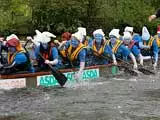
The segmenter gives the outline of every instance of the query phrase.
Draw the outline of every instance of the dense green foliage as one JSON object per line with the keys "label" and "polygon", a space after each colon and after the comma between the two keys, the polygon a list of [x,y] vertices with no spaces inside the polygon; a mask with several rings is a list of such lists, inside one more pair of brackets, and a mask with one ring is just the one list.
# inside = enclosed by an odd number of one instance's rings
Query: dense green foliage
{"label": "dense green foliage", "polygon": [[121,33],[126,25],[133,26],[135,32],[141,32],[142,25],[147,25],[153,35],[156,30],[156,27],[160,20],[155,21],[150,23],[148,21],[148,16],[154,12],[158,8],[160,4],[160,0],[0,0],[0,31],[6,31],[16,32],[20,34],[27,34],[31,33],[34,29],[38,29],[42,31],[47,30],[52,32],[56,34],[60,34],[64,31],[68,31],[73,32],[75,31],[77,27],[81,26],[86,27],[89,34],[94,30],[98,28],[102,28],[107,34],[112,28],[121,28]]}

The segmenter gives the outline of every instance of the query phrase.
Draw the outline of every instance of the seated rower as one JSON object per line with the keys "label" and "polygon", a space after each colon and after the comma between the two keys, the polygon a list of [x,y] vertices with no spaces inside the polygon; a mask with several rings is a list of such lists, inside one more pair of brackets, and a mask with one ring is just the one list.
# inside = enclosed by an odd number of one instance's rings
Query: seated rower
{"label": "seated rower", "polygon": [[93,65],[99,65],[108,64],[108,61],[111,62],[113,58],[113,63],[117,65],[116,58],[115,60],[115,56],[116,55],[112,54],[112,50],[110,46],[107,43],[104,37],[105,35],[103,31],[101,30],[103,29],[98,29],[94,31],[93,34],[94,39],[92,40],[91,41],[88,46],[89,50],[88,48],[88,59],[87,63],[90,65],[88,66]]}
{"label": "seated rower", "polygon": [[[35,35],[33,40],[31,37],[27,37],[27,39],[29,39],[33,41],[33,42],[36,46],[35,52],[36,58],[38,64],[37,68],[38,67],[37,71],[45,70],[49,70],[47,64],[49,64],[53,66],[53,67],[57,69],[61,67],[62,64],[60,58],[59,60],[59,56],[57,48],[55,46],[51,45],[50,40],[51,42],[51,37],[55,38],[56,36],[49,32],[45,32],[41,33],[40,31],[36,30],[36,37]],[[38,55],[41,54],[45,59],[45,61]]]}
{"label": "seated rower", "polygon": [[130,57],[133,63],[133,68],[136,69],[137,69],[137,63],[135,57],[130,51],[128,48],[127,49],[123,43],[123,41],[119,40],[119,35],[120,37],[119,33],[119,29],[115,29],[111,30],[111,32],[109,34],[109,38],[111,38],[107,41],[109,46],[112,48],[112,52],[115,54],[117,59],[122,59],[120,58],[127,60],[128,57]]}
{"label": "seated rower", "polygon": [[85,35],[87,35],[86,32],[86,28],[80,27],[78,27],[78,32],[80,33],[81,37],[81,38],[80,42],[84,44],[86,47],[88,44],[88,37]]}
{"label": "seated rower", "polygon": [[35,50],[36,50],[36,46],[33,42],[29,41],[26,47],[25,47],[27,50],[32,64],[35,66],[37,65],[36,55]]}
{"label": "seated rower", "polygon": [[62,42],[60,46],[59,47],[60,52],[62,50],[66,50],[66,55],[68,60],[70,64],[70,67],[79,67],[79,71],[75,74],[75,79],[80,79],[82,75],[82,73],[85,67],[85,66],[86,50],[84,45],[80,42],[81,36],[79,32],[75,32],[77,33],[72,34],[71,40],[66,42]]}
{"label": "seated rower", "polygon": [[60,41],[69,41],[71,38],[71,33],[67,32],[64,32],[62,35],[62,40]]}
{"label": "seated rower", "polygon": [[159,51],[160,49],[160,25],[158,25],[157,28],[157,33],[154,37],[156,40],[158,47]]}
{"label": "seated rower", "polygon": [[21,71],[25,72],[26,71],[31,72],[35,72],[35,71],[32,64],[31,63],[29,58],[27,54],[22,47],[17,36],[13,34],[9,36],[8,36],[6,40],[7,40],[6,45],[8,48],[8,64],[7,64],[3,66],[3,70],[1,74],[13,74],[17,72],[23,72]]}
{"label": "seated rower", "polygon": [[5,54],[4,56],[4,52],[7,53],[8,48],[7,48],[5,44],[6,44],[6,40],[5,42],[4,37],[0,36],[0,69],[2,66],[2,64],[5,64],[7,60],[7,58]]}
{"label": "seated rower", "polygon": [[132,38],[132,40],[134,40],[136,46],[138,47],[138,43],[141,38],[139,34],[134,32],[133,29],[133,27],[126,26],[124,30],[124,32],[129,32],[131,34]]}
{"label": "seated rower", "polygon": [[155,38],[150,35],[147,28],[144,26],[142,29],[142,39],[139,43],[139,46],[141,50],[142,55],[145,56],[151,56],[152,57],[153,55],[154,59],[154,62],[153,67],[156,68],[158,61],[158,46],[156,41]]}
{"label": "seated rower", "polygon": [[[63,65],[66,66],[68,65],[68,62],[66,54],[67,51],[66,50],[62,50],[60,51],[59,52],[60,56],[62,60]],[[65,43],[65,42],[70,41],[72,34],[68,32],[66,32],[62,34],[62,37],[61,41]],[[58,46],[61,44],[58,40],[55,40],[54,43]]]}
{"label": "seated rower", "polygon": [[129,48],[129,49],[133,54],[135,57],[139,59],[140,63],[140,65],[143,65],[143,57],[141,53],[140,54],[140,49],[134,44],[136,43],[133,39],[132,41],[132,37],[130,33],[128,32],[124,32],[124,36],[123,37],[124,41],[124,45],[128,48]]}

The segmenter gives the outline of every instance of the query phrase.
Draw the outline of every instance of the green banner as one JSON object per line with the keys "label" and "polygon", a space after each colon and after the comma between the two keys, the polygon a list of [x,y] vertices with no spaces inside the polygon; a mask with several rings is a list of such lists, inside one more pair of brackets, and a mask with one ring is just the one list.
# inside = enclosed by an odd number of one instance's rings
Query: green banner
{"label": "green banner", "polygon": [[[45,75],[43,76],[37,76],[37,86],[50,86],[59,85],[57,81],[53,75]],[[90,70],[85,70],[83,71],[83,75],[81,79],[82,80],[84,80],[82,81],[92,79],[99,78],[99,69],[88,69]],[[65,74],[65,75],[68,79],[68,81],[74,81],[74,78],[75,72],[68,72],[63,74]]]}

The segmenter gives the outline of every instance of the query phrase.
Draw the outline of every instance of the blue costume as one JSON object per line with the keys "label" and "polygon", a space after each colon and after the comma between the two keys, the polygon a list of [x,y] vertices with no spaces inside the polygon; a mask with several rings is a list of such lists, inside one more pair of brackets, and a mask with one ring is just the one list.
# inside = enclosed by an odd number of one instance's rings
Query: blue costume
{"label": "blue costume", "polygon": [[[88,46],[90,49],[86,52],[88,52],[87,65],[99,65],[108,64],[108,62],[107,58],[112,59],[112,50],[110,46],[106,44],[108,43],[107,42],[103,40],[102,39],[102,43],[99,45],[98,46],[95,39],[92,40],[89,41],[91,41]],[[101,55],[105,57],[104,58],[102,57],[101,56]]]}
{"label": "blue costume", "polygon": [[23,71],[27,70],[29,72],[35,72],[34,68],[33,67],[30,62],[29,57],[27,54],[28,53],[26,53],[22,51],[23,52],[17,52],[14,57],[12,62],[15,62],[14,68],[18,71]]}
{"label": "blue costume", "polygon": [[[159,52],[158,47],[156,40],[152,37],[150,37],[149,40],[145,41],[142,41],[142,39],[139,43],[139,47],[140,45],[142,55],[147,56],[154,56],[154,61],[157,62],[158,62],[158,50]],[[147,46],[151,48],[146,48]]]}
{"label": "blue costume", "polygon": [[72,40],[66,42],[65,46],[66,56],[68,60],[69,64],[69,67],[78,66],[79,66],[80,62],[85,62],[86,56],[86,50],[85,46],[81,43],[78,43],[80,42],[72,38]]}
{"label": "blue costume", "polygon": [[137,45],[134,44],[137,43],[133,40],[128,44],[130,45],[127,45],[129,49],[133,54],[135,57],[138,57],[140,53],[140,50]]}
{"label": "blue costume", "polygon": [[109,44],[112,49],[113,54],[114,53],[116,57],[121,58],[125,60],[127,60],[127,58],[130,54],[130,50],[123,44],[121,43],[124,43],[120,40],[116,40],[116,42],[113,46],[110,41],[109,39],[108,44],[108,46]]}
{"label": "blue costume", "polygon": [[59,57],[58,51],[56,47],[48,47],[48,44],[45,48],[41,43],[40,46],[36,47],[35,51],[36,57],[38,61],[38,68],[39,66],[41,70],[44,69],[44,70],[48,68],[48,65],[44,63],[45,61],[41,58],[39,57],[39,53],[41,53],[43,57],[47,60],[54,61],[52,60],[58,59],[58,63],[56,65],[52,65],[54,66],[52,67],[59,68],[62,66],[62,62],[60,58]]}

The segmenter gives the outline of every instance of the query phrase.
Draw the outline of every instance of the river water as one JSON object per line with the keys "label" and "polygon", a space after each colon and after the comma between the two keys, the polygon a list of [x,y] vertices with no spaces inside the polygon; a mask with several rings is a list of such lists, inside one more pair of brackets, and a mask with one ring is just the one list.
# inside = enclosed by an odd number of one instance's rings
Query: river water
{"label": "river water", "polygon": [[67,84],[65,88],[54,87],[46,88],[33,88],[15,89],[7,91],[1,90],[0,93],[0,120],[160,120],[160,73],[157,73],[157,75],[149,76],[151,75],[144,75],[124,77],[118,77],[104,78],[102,77],[97,80],[90,81],[77,83],[73,84]]}

